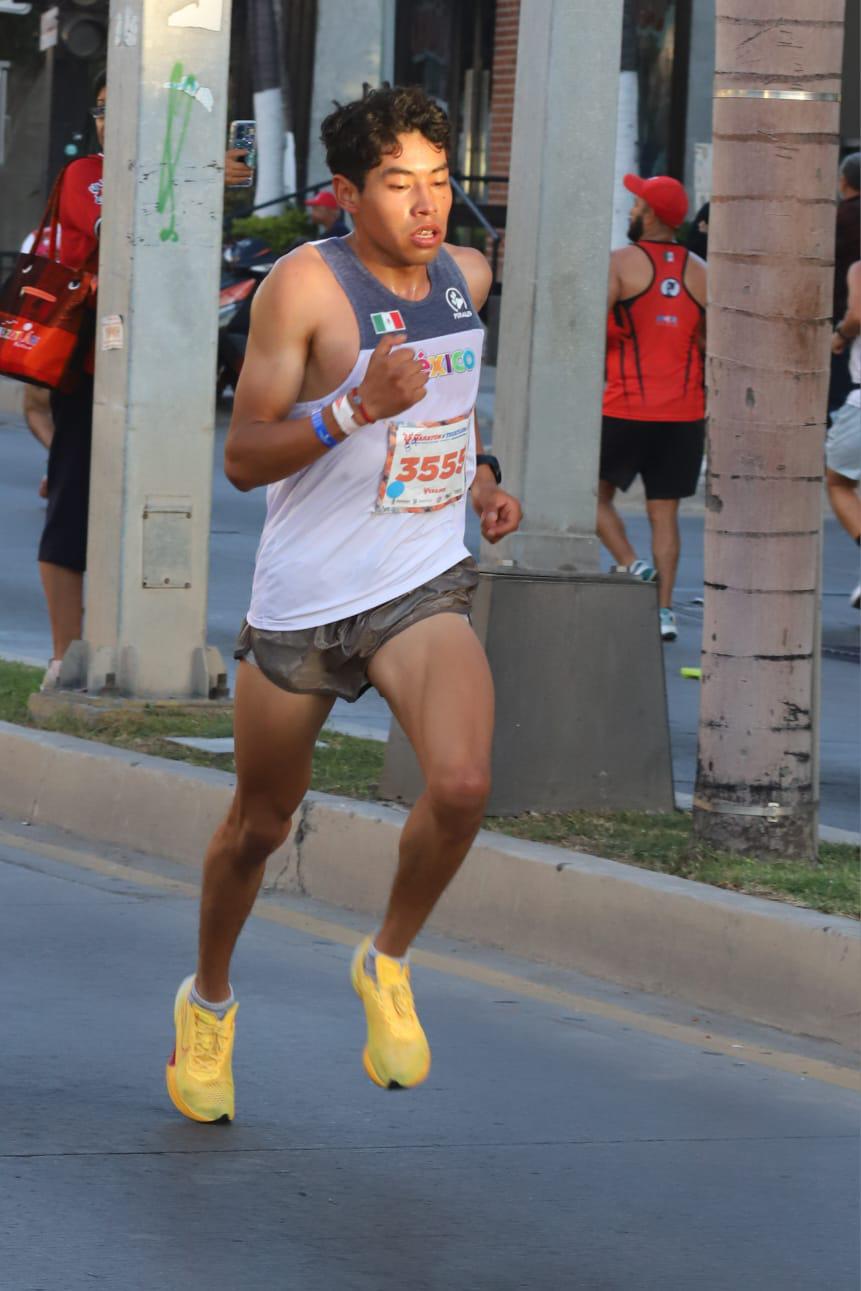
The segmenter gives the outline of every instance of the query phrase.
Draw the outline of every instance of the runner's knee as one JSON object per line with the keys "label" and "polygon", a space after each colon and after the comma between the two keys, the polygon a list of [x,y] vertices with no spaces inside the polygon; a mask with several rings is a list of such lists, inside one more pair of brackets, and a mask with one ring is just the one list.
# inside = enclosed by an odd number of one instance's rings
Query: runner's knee
{"label": "runner's knee", "polygon": [[262,864],[289,836],[292,820],[290,815],[270,806],[265,809],[244,810],[237,808],[231,811],[227,824],[235,850],[242,861],[251,865]]}
{"label": "runner's knee", "polygon": [[445,821],[456,822],[466,820],[471,821],[477,816],[483,815],[490,789],[490,775],[487,769],[476,764],[466,763],[461,765],[455,764],[431,773],[427,782],[427,790],[434,812]]}

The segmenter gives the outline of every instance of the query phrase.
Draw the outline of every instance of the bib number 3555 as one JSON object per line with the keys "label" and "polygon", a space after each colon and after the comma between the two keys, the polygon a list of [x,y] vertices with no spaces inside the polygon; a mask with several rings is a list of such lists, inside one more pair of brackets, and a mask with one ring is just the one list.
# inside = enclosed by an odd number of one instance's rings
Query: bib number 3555
{"label": "bib number 3555", "polygon": [[452,421],[420,425],[390,424],[387,461],[380,484],[375,509],[377,513],[422,512],[436,510],[460,499],[466,490],[466,474],[472,418],[471,414]]}

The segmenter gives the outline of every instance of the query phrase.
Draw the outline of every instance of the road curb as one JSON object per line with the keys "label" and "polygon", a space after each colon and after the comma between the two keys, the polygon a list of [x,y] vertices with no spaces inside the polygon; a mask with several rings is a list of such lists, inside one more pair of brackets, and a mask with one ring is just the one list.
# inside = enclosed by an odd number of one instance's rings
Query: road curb
{"label": "road curb", "polygon": [[[858,1048],[861,925],[849,920],[733,893],[592,856],[482,831],[464,867],[438,906],[429,926],[436,931],[582,971],[632,988],[684,999],[692,1004]],[[90,840],[141,850],[184,863],[199,864],[212,832],[225,813],[235,783],[233,775],[58,734],[0,722],[0,812],[17,819],[58,826]],[[381,911],[396,862],[397,841],[406,813],[383,805],[311,793],[303,804],[290,839],[268,862],[266,884],[271,888],[371,914]]]}

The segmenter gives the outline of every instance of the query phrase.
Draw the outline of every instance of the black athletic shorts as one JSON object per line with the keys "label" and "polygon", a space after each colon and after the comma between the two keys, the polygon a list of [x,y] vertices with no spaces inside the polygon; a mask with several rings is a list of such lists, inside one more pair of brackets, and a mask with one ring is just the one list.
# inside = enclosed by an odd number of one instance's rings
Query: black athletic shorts
{"label": "black athletic shorts", "polygon": [[84,376],[78,388],[71,395],[51,391],[51,408],[54,424],[54,433],[49,452],[47,476],[48,500],[46,517],[38,554],[39,561],[59,565],[82,573],[86,566],[87,536],[93,403],[93,376]]}
{"label": "black athletic shorts", "polygon": [[638,475],[642,477],[647,499],[678,499],[695,495],[702,465],[705,437],[705,424],[703,420],[679,422],[655,422],[605,417],[602,423],[602,432],[599,477],[625,491]]}

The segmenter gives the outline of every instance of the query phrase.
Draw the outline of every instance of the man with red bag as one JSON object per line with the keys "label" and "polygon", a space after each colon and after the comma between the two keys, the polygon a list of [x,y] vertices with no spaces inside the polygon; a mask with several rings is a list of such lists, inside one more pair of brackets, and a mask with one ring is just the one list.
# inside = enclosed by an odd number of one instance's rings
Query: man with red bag
{"label": "man with red bag", "polygon": [[[62,658],[71,642],[83,636],[83,580],[86,558],[93,401],[94,352],[91,345],[82,360],[79,380],[69,394],[52,389],[50,398],[54,429],[48,457],[46,518],[38,553],[40,574],[48,608],[52,638],[52,657],[42,683],[42,690],[57,686]],[[58,221],[63,233],[57,257],[70,269],[82,268],[97,249],[101,218],[103,155],[106,97],[106,83],[104,75],[96,82],[96,101],[92,111],[100,152],[72,162],[64,172],[59,199]]]}
{"label": "man with red bag", "polygon": [[[55,431],[49,449],[47,481],[47,512],[38,555],[40,574],[48,608],[52,635],[52,657],[40,687],[44,690],[58,686],[61,663],[68,646],[83,635],[83,580],[86,562],[93,404],[94,349],[92,343],[82,358],[79,379],[70,393],[51,390],[50,399]],[[102,211],[103,161],[106,101],[106,78],[102,74],[95,83],[95,106],[91,109],[100,151],[70,163],[62,176],[57,221],[63,233],[57,249],[57,258],[70,269],[81,269],[97,251]],[[243,161],[244,150],[230,150],[225,157],[225,185],[232,186],[252,174]]]}

